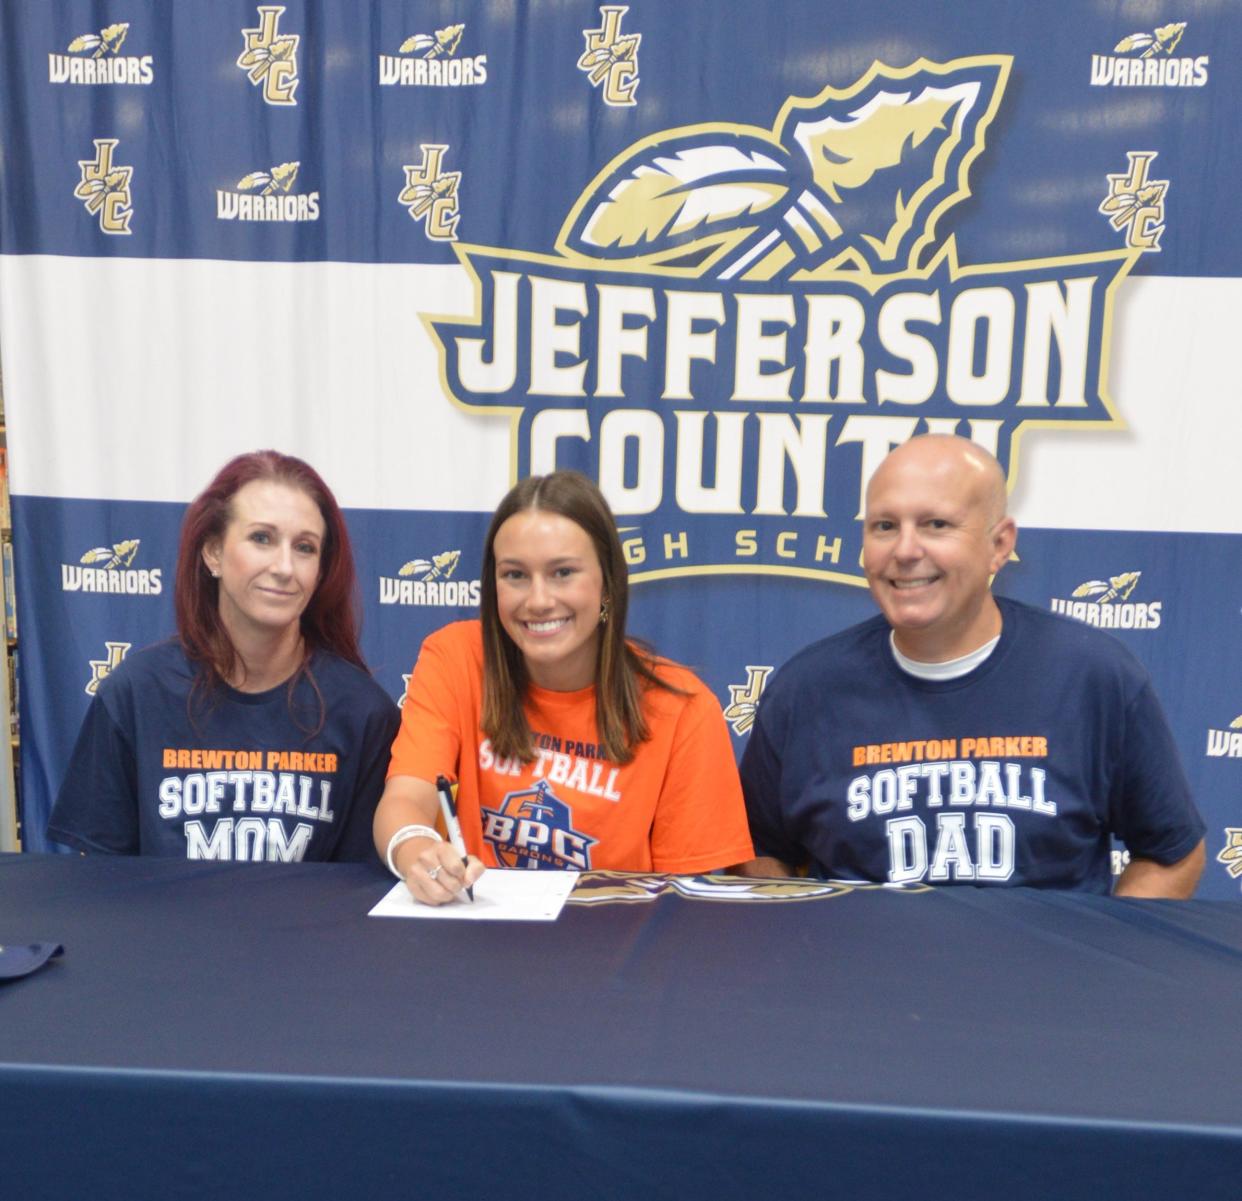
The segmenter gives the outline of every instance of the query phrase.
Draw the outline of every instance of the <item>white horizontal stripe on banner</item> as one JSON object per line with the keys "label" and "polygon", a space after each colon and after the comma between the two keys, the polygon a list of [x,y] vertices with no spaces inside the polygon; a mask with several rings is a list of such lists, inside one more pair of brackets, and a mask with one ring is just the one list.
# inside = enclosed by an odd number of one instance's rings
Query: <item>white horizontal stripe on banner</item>
{"label": "white horizontal stripe on banner", "polygon": [[[40,496],[183,501],[194,495],[223,461],[240,451],[269,445],[307,458],[327,477],[343,505],[350,508],[488,511],[509,485],[512,453],[509,418],[464,412],[444,395],[436,349],[421,320],[424,315],[469,315],[475,302],[465,270],[447,266],[146,260],[8,256],[0,260],[0,333],[15,492]],[[1122,283],[1113,322],[1109,390],[1125,430],[1028,429],[1021,437],[1012,506],[1021,524],[1045,528],[1239,533],[1242,481],[1234,460],[1242,423],[1233,315],[1242,309],[1242,279],[1133,277]]]}

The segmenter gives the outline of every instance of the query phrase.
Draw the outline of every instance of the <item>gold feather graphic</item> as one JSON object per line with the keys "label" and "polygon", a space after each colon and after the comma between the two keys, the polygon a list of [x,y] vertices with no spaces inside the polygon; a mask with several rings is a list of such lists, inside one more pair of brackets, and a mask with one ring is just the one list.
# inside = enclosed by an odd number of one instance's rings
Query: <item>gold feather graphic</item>
{"label": "gold feather graphic", "polygon": [[788,193],[788,182],[779,175],[776,160],[732,146],[707,144],[656,158],[616,186],[607,203],[601,204],[585,234],[600,247],[652,244],[666,237],[678,237],[697,230],[709,231],[714,224],[748,214],[757,214],[781,202]]}

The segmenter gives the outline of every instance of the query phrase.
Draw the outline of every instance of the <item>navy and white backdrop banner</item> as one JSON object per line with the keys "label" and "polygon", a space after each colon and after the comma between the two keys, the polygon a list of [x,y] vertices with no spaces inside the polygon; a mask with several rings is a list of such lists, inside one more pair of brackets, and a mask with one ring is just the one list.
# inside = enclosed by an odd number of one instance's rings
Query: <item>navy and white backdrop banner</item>
{"label": "navy and white backdrop banner", "polygon": [[902,0],[599,4],[568,0],[258,4],[233,0],[10,0],[1,7],[0,338],[8,421],[20,628],[22,777],[26,846],[42,849],[47,811],[91,691],[128,650],[170,634],[173,561],[182,507],[233,453],[273,445],[319,467],[345,505],[359,553],[369,662],[396,700],[425,634],[477,606],[481,539],[489,512],[517,476],[572,465],[598,479],[615,508],[635,584],[635,631],[704,674],[725,707],[740,752],[764,681],[796,648],[872,612],[860,571],[860,493],[884,452],[919,431],[959,431],[995,451],[1006,468],[1021,540],[998,590],[1112,630],[1151,667],[1210,829],[1203,897],[1239,897],[1242,879],[1242,507],[1239,368],[1242,11],[1214,0],[1161,4],[1056,0],[1036,5]]}

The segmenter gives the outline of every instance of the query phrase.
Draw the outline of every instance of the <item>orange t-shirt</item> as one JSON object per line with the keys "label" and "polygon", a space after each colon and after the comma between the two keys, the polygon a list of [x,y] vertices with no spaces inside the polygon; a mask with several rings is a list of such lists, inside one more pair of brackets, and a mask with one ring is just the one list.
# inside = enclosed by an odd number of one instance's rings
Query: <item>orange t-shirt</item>
{"label": "orange t-shirt", "polygon": [[627,765],[606,760],[596,729],[594,687],[562,693],[529,685],[524,708],[534,736],[535,757],[529,764],[498,759],[479,725],[484,687],[481,623],[467,620],[446,626],[425,639],[410,681],[387,775],[409,775],[433,782],[438,774],[457,777],[459,818],[468,849],[490,866],[654,871],[689,874],[722,868],[753,857],[738,774],[720,706],[711,692],[688,669],[659,660],[660,677],[687,693],[683,696],[649,685],[643,692],[643,714],[651,732]]}

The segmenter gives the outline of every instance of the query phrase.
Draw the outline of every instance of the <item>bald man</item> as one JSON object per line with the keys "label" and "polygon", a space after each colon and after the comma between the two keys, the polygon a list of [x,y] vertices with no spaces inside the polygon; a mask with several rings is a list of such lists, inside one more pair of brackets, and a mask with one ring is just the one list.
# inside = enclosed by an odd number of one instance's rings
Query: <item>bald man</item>
{"label": "bald man", "polygon": [[[881,615],[804,649],[776,674],[765,693],[740,767],[757,858],[741,870],[753,875],[783,875],[803,866],[825,878],[875,882],[1031,886],[1148,897],[1189,897],[1202,870],[1204,825],[1194,805],[1169,729],[1144,668],[1119,642],[1099,630],[993,594],[989,584],[1016,546],[1016,525],[1006,513],[1005,477],[996,459],[964,438],[927,434],[896,448],[875,473],[866,491],[863,568]],[[1114,835],[1130,850],[1130,862],[1112,888],[1111,849]]]}

